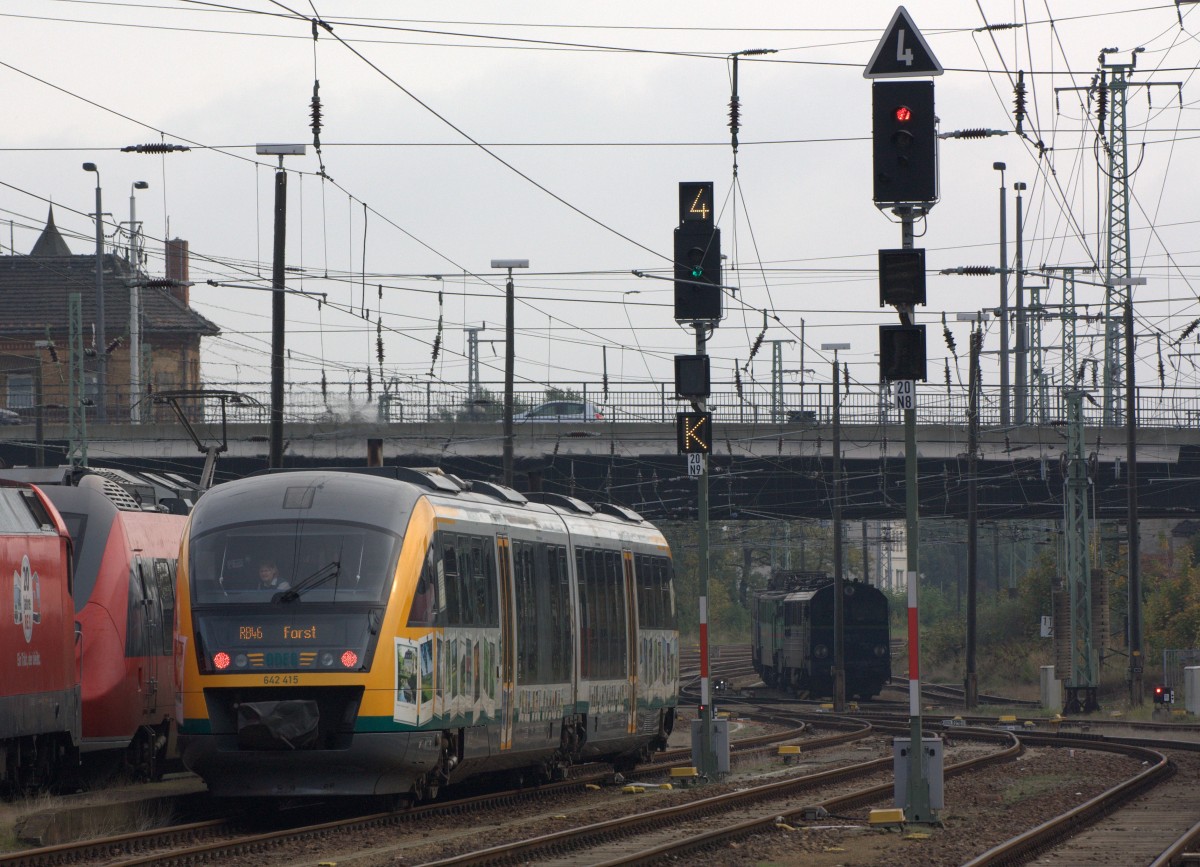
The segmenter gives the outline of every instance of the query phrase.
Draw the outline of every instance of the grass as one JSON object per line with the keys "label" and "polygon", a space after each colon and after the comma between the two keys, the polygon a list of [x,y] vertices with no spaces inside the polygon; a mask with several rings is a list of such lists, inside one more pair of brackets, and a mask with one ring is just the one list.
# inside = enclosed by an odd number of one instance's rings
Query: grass
{"label": "grass", "polygon": [[1043,774],[1023,777],[1004,789],[1001,795],[1002,804],[1010,804],[1047,793],[1058,789],[1072,781],[1067,775],[1057,774]]}

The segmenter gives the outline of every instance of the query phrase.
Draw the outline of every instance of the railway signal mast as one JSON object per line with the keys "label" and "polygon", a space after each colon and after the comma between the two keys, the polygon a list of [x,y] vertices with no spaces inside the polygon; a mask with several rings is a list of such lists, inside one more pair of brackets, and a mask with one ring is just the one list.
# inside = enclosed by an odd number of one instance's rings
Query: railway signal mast
{"label": "railway signal mast", "polygon": [[[687,456],[689,476],[697,477],[698,487],[699,608],[701,697],[697,725],[693,727],[693,756],[699,758],[697,771],[705,778],[712,779],[723,767],[714,750],[714,718],[710,688],[707,617],[707,593],[709,573],[709,523],[708,461],[712,440],[712,422],[706,404],[710,391],[709,359],[706,353],[707,338],[723,316],[720,238],[720,230],[715,226],[712,182],[680,182],[679,187],[679,223],[674,232],[674,318],[681,323],[690,323],[695,331],[695,355],[675,356],[676,395],[691,401],[694,410],[677,414],[677,443],[679,452]],[[728,741],[723,740],[724,770],[728,771]]]}
{"label": "railway signal mast", "polygon": [[[924,80],[882,81],[875,79],[924,79],[944,73],[942,68],[903,6],[897,9],[863,74],[872,80],[873,200],[879,210],[890,210],[901,221],[902,249],[879,251],[880,303],[895,305],[901,325],[880,327],[880,379],[895,383],[898,402],[904,413],[905,447],[907,566],[909,642],[910,737],[907,743],[907,775],[902,796],[899,783],[896,788],[897,806],[903,806],[906,822],[931,824],[941,806],[940,765],[931,774],[925,760],[932,766],[941,752],[937,736],[923,738],[920,705],[918,598],[918,512],[915,381],[926,380],[924,326],[914,325],[914,307],[925,302],[924,250],[914,248],[914,222],[937,203],[937,140],[933,82]],[[895,746],[898,758],[905,754],[905,745],[900,738]]]}

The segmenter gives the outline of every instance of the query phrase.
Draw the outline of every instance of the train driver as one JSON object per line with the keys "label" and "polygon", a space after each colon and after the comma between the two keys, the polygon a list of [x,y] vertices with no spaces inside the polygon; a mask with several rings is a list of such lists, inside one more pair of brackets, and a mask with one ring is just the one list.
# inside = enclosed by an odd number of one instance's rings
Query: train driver
{"label": "train driver", "polygon": [[275,560],[271,558],[264,558],[259,561],[258,572],[259,579],[258,590],[279,591],[290,589],[290,584],[286,581],[280,579],[279,572]]}

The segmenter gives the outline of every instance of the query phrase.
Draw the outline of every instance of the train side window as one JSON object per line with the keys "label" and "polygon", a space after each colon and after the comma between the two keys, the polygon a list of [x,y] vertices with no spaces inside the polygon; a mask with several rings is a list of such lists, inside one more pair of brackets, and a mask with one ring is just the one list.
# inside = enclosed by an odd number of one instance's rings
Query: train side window
{"label": "train side window", "polygon": [[449,625],[461,625],[463,621],[461,611],[460,598],[462,586],[460,581],[456,543],[456,537],[447,533],[442,540],[442,567],[446,593],[446,620]]}
{"label": "train side window", "polygon": [[434,549],[432,543],[427,551],[417,583],[407,625],[410,627],[435,625],[436,618],[439,607],[438,579],[435,564]]}
{"label": "train side window", "polygon": [[497,587],[497,576],[494,557],[495,543],[494,539],[489,537],[480,537],[475,540],[474,561],[478,570],[479,590],[482,601],[483,625],[494,627],[499,626],[499,611]]}
{"label": "train side window", "polygon": [[154,578],[157,588],[157,593],[162,612],[161,648],[163,655],[170,655],[172,651],[172,631],[166,628],[166,624],[173,622],[175,603],[174,585],[176,565],[176,561],[157,557],[153,562]]}

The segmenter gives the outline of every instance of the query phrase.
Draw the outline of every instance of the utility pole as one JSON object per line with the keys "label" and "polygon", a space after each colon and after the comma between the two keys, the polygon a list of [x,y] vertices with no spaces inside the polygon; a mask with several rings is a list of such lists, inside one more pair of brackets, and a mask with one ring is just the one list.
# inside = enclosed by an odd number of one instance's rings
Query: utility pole
{"label": "utility pole", "polygon": [[483,324],[477,327],[468,326],[463,329],[467,335],[468,383],[468,397],[469,415],[473,420],[477,411],[477,402],[479,398],[480,380],[478,345],[478,336],[480,331],[485,330],[487,324]]}
{"label": "utility pole", "polygon": [[506,321],[505,326],[505,368],[502,469],[504,485],[511,488],[514,483],[513,451],[514,447],[513,415],[514,409],[515,328],[514,324],[515,306],[515,292],[512,272],[513,268],[529,268],[529,259],[493,259],[490,264],[492,268],[500,268],[507,269],[505,304]]}
{"label": "utility pole", "polygon": [[832,375],[833,425],[833,500],[832,519],[834,586],[834,624],[833,697],[834,711],[841,714],[845,711],[844,598],[844,573],[843,548],[841,435],[840,412],[840,374],[838,358],[838,350],[851,348],[849,343],[823,343],[822,350],[833,350]]}
{"label": "utility pole", "polygon": [[96,330],[97,385],[98,389],[97,406],[97,421],[103,423],[107,421],[107,348],[105,314],[105,294],[103,278],[103,227],[102,194],[99,170],[95,163],[87,162],[82,164],[83,170],[96,173],[95,202],[95,245],[96,251],[95,274]]}
{"label": "utility pole", "polygon": [[1025,182],[1016,182],[1013,186],[1016,193],[1016,242],[1015,265],[1016,321],[1016,348],[1015,352],[1016,372],[1015,421],[1019,426],[1028,423],[1027,408],[1027,351],[1026,314],[1024,300],[1023,271],[1023,203],[1022,194],[1026,188]]}
{"label": "utility pole", "polygon": [[284,369],[285,349],[285,275],[287,192],[287,178],[283,166],[284,155],[303,155],[306,151],[306,145],[274,144],[258,144],[256,148],[257,155],[274,155],[278,157],[278,166],[275,174],[273,259],[272,278],[271,404],[270,412],[269,469],[281,469],[283,464]]}
{"label": "utility pole", "polygon": [[966,665],[964,689],[965,707],[969,710],[977,708],[978,698],[976,656],[978,533],[977,467],[979,423],[980,355],[982,349],[983,335],[981,328],[977,325],[972,328],[970,338],[969,361],[968,430],[968,483],[967,588]]}

